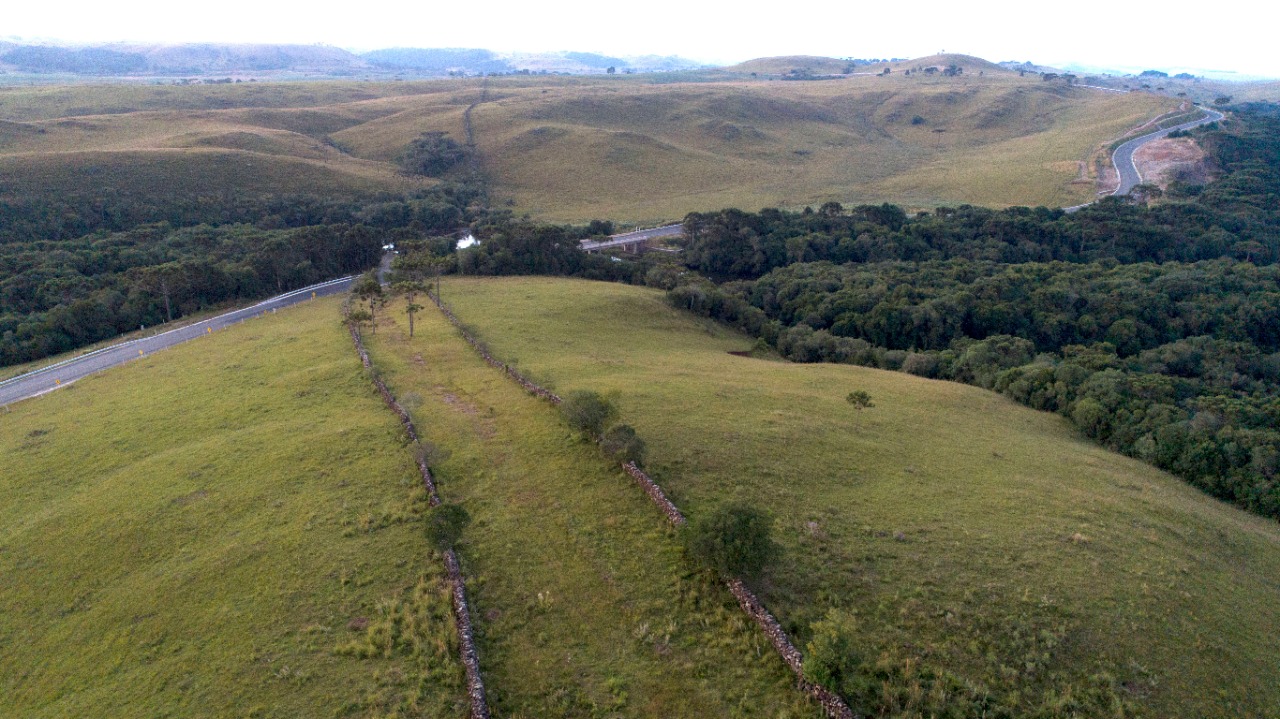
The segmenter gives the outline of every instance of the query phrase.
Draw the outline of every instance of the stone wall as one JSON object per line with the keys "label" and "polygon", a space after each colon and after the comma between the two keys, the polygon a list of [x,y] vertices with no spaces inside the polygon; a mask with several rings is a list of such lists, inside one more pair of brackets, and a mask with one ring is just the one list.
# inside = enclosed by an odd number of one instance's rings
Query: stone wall
{"label": "stone wall", "polygon": [[434,293],[427,294],[445,316],[459,331],[464,338],[488,364],[503,371],[512,379],[522,386],[528,392],[558,405],[563,401],[559,396],[529,380],[512,367],[494,358],[485,346],[466,330],[458,318],[439,299]]}
{"label": "stone wall", "polygon": [[[469,610],[465,592],[465,583],[456,554],[452,549],[444,550],[444,562],[451,590],[452,604],[459,641],[461,659],[464,665],[470,708],[470,719],[490,719]],[[372,376],[374,384],[385,403],[400,419],[409,437],[416,446],[420,444],[419,436],[410,416],[396,400],[377,373]],[[419,452],[416,461],[428,494],[429,506],[436,507],[441,503],[425,457]],[[358,329],[354,323],[348,323],[349,328],[355,347],[364,367],[372,371],[374,367],[364,346]]]}
{"label": "stone wall", "polygon": [[[727,581],[727,586],[745,612],[758,624],[785,662],[796,675],[798,687],[818,701],[830,719],[854,719],[855,715],[845,701],[832,691],[808,681],[803,675],[802,656],[779,623],[756,596],[738,579]],[[484,345],[469,333],[453,313],[435,295],[430,295],[434,303],[489,365],[502,370],[529,392],[557,404],[562,401],[560,397],[530,381],[504,363],[494,358]],[[672,525],[680,527],[686,524],[685,517],[657,484],[632,461],[621,466],[660,509]]]}
{"label": "stone wall", "polygon": [[680,527],[686,523],[686,519],[676,506],[669,499],[658,485],[633,462],[627,462],[621,466],[641,487],[666,516],[669,522],[675,526]]}
{"label": "stone wall", "polygon": [[454,550],[449,549],[444,552],[444,560],[451,587],[452,603],[460,645],[460,651],[466,674],[467,687],[471,710],[470,715],[471,719],[490,719],[482,676],[480,672],[479,661],[469,609],[466,597],[464,579]]}

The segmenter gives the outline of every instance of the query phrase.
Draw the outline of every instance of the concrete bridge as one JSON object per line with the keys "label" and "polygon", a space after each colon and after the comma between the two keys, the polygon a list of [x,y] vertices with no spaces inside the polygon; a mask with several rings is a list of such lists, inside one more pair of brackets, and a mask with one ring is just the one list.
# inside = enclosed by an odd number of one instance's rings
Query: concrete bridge
{"label": "concrete bridge", "polygon": [[683,224],[673,224],[654,228],[612,235],[607,240],[584,240],[580,242],[581,249],[588,252],[593,252],[613,248],[619,248],[627,252],[635,252],[645,245],[656,240],[682,236],[683,232]]}

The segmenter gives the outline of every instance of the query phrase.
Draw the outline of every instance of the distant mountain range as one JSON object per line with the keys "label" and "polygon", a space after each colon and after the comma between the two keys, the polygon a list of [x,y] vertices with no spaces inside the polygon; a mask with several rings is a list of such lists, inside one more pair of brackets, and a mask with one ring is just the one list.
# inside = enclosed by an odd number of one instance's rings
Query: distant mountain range
{"label": "distant mountain range", "polygon": [[77,75],[102,77],[280,75],[363,76],[377,74],[404,74],[418,76],[498,74],[525,72],[586,74],[666,71],[698,68],[703,64],[680,57],[643,56],[623,58],[583,52],[501,54],[481,49],[451,48],[389,48],[357,53],[330,46],[314,45],[181,44],[177,45],[113,44],[78,46],[0,42],[0,73]]}

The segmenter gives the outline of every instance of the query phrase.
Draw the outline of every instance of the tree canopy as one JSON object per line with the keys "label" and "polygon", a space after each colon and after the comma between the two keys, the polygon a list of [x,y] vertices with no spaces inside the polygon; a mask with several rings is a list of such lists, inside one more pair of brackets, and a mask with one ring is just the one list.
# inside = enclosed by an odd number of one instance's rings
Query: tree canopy
{"label": "tree canopy", "polygon": [[438,177],[465,159],[467,155],[466,148],[451,138],[445,132],[434,131],[423,133],[406,147],[397,158],[397,162],[407,172],[432,177]]}

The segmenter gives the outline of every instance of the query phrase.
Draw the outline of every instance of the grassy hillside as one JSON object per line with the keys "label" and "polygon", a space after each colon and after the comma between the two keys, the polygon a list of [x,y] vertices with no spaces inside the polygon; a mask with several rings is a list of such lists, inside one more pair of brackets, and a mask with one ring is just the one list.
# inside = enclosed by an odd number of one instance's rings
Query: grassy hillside
{"label": "grassy hillside", "polygon": [[490,702],[499,717],[714,717],[817,717],[821,713],[797,692],[787,668],[722,587],[693,579],[664,520],[623,473],[575,435],[551,405],[530,396],[482,361],[433,307],[420,314],[412,341],[397,305],[376,333],[364,333],[374,363],[397,396],[408,403],[424,440],[434,444],[433,461],[442,500],[462,503],[473,518],[460,551],[477,625],[479,650]]}
{"label": "grassy hillside", "polygon": [[[444,80],[430,83],[367,83],[345,82],[243,83],[236,85],[156,86],[125,85],[0,88],[0,170],[4,175],[0,196],[66,192],[101,192],[104,185],[131,194],[213,194],[228,191],[276,193],[310,193],[328,196],[407,190],[431,183],[426,179],[405,177],[391,161],[407,140],[387,156],[369,160],[354,157],[330,135],[405,110],[404,101],[411,98],[428,107],[443,97],[452,102],[460,84]],[[401,99],[400,104],[378,102],[388,97]]]}
{"label": "grassy hillside", "polygon": [[1006,73],[950,78],[897,73],[883,77],[854,77],[814,82],[762,81],[647,85],[634,80],[571,88],[522,88],[500,93],[473,113],[477,141],[497,194],[514,202],[514,209],[553,219],[601,217],[641,222],[677,218],[697,208],[799,206],[833,200],[849,203],[897,200],[926,206],[941,203],[1070,205],[1093,197],[1092,182],[1076,183],[1092,150],[1171,105],[1170,99],[1072,89]]}
{"label": "grassy hillside", "polygon": [[[0,89],[0,169],[7,170],[0,193],[100,188],[103,177],[162,187],[171,174],[181,186],[202,175],[204,192],[227,187],[226,167],[237,168],[257,190],[327,193],[406,189],[420,182],[398,175],[392,160],[419,133],[437,129],[463,139],[463,113],[473,102],[476,139],[496,200],[508,202],[514,211],[553,220],[604,218],[641,223],[681,218],[688,211],[843,202],[897,201],[923,206],[944,203],[1071,205],[1091,198],[1095,189],[1080,170],[1094,149],[1174,104],[1170,98],[1074,89],[1001,70],[975,58],[940,56],[901,64],[889,75],[802,82],[755,79],[738,72],[711,71],[677,82],[678,76],[518,77],[412,83],[321,82],[173,87],[53,87]],[[905,73],[909,66],[966,66],[960,77]],[[99,170],[82,176],[70,170],[84,162]]]}
{"label": "grassy hillside", "polygon": [[[327,141],[328,134],[379,117],[380,109],[346,105],[286,108],[255,107],[258,86],[239,92],[234,110],[205,109],[227,105],[229,101],[202,88],[162,88],[134,97],[140,107],[162,106],[171,100],[180,109],[155,110],[116,106],[63,107],[61,95],[43,88],[31,90],[12,105],[13,117],[66,110],[69,115],[7,123],[0,127],[0,169],[6,178],[0,191],[7,195],[34,195],[64,192],[102,192],[104,187],[131,194],[213,194],[230,189],[242,192],[340,194],[409,189],[424,182],[401,176],[393,164],[355,159]],[[299,103],[315,102],[317,95],[289,93],[289,88],[277,88],[282,95]],[[98,99],[93,88],[83,88],[81,101],[91,103]],[[127,97],[139,88],[125,88],[121,94]],[[345,96],[340,91],[319,94]]]}
{"label": "grassy hillside", "polygon": [[918,69],[926,70],[932,68],[939,70],[943,70],[953,66],[961,69],[963,73],[973,75],[984,74],[1010,75],[1014,72],[995,63],[973,56],[956,53],[943,53],[914,59],[891,62],[875,66],[881,69],[887,67],[893,72],[905,72],[910,69],[913,73]]}
{"label": "grassy hillside", "polygon": [[[761,587],[766,601],[803,642],[830,608],[856,613],[854,648],[872,685],[863,708],[981,707],[981,696],[1015,704],[1014,716],[1047,707],[1061,716],[1101,695],[1121,699],[1148,716],[1270,716],[1280,704],[1280,583],[1280,526],[1208,499],[1184,482],[1080,439],[1058,416],[1032,411],[979,389],[860,367],[790,364],[727,354],[751,348],[743,336],[669,309],[656,291],[626,286],[554,279],[446,280],[443,294],[494,350],[562,393],[583,387],[609,393],[649,444],[651,473],[692,516],[733,498],[773,511],[785,555]],[[853,390],[869,391],[875,407],[858,411],[843,399]],[[931,690],[950,697],[930,706]]]}
{"label": "grassy hillside", "polygon": [[783,75],[794,72],[803,72],[816,75],[821,74],[840,74],[850,65],[849,61],[831,57],[802,55],[758,58],[724,68],[726,72],[743,73],[755,73],[763,75]]}
{"label": "grassy hillside", "polygon": [[467,707],[442,572],[415,520],[426,502],[398,424],[373,393],[336,318],[337,300],[324,300],[243,324],[0,411],[0,644],[0,715],[28,717],[245,716],[464,716]]}

